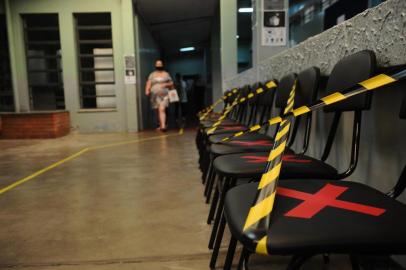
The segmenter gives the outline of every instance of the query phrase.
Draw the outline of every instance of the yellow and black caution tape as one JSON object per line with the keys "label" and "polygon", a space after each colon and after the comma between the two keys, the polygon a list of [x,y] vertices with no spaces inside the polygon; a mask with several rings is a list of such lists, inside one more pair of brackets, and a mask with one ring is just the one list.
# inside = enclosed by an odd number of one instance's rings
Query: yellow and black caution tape
{"label": "yellow and black caution tape", "polygon": [[234,88],[236,89],[233,89],[228,92],[208,107],[204,109],[200,112],[197,114],[201,117],[198,118],[202,121],[205,120],[214,109],[214,108],[225,100],[229,97],[230,97],[234,94],[238,93],[238,89]]}
{"label": "yellow and black caution tape", "polygon": [[[265,91],[262,87],[258,87],[255,91],[250,93],[245,97],[240,98],[238,97],[234,100],[233,104],[224,111],[223,115],[219,118],[217,122],[215,122],[207,132],[208,135],[213,134],[214,132],[231,111],[234,107],[247,101],[251,99],[257,95],[264,93]],[[273,89],[277,87],[276,83],[274,81],[270,81],[265,84],[266,86],[266,90],[269,90]]]}
{"label": "yellow and black caution tape", "polygon": [[[308,106],[302,106],[296,109],[289,113],[289,115],[293,115],[295,117],[305,114],[318,109],[327,105],[335,103],[349,98],[356,95],[369,91],[373,90],[391,83],[404,78],[406,73],[406,70],[403,70],[397,73],[388,74],[382,73],[371,78],[361,82],[350,88],[341,92],[336,92],[320,99],[312,104]],[[243,131],[235,133],[229,137],[224,138],[222,142],[228,141],[235,138],[258,130],[267,125],[273,125],[281,122],[283,118],[278,116],[270,119],[265,122],[253,126]]]}
{"label": "yellow and black caution tape", "polygon": [[[262,176],[258,188],[258,196],[255,204],[251,207],[245,222],[243,230],[245,234],[254,234],[256,238],[261,240],[257,243],[256,252],[259,253],[264,253],[263,250],[266,246],[266,240],[264,245],[261,244],[264,237],[266,237],[269,220],[269,214],[271,213],[275,199],[277,179],[281,168],[283,154],[288,140],[290,127],[294,117],[288,117],[283,120],[280,125],[274,142],[274,146],[268,157],[266,174],[265,172]],[[284,115],[288,115],[293,110],[296,86],[296,80],[290,92],[286,107],[284,110]]]}
{"label": "yellow and black caution tape", "polygon": [[321,99],[310,106],[304,106],[294,110],[286,111],[292,108],[294,104],[286,106],[284,118],[279,117],[280,123],[272,151],[270,153],[264,174],[263,174],[259,183],[255,201],[250,209],[244,225],[243,231],[246,236],[256,243],[256,253],[263,254],[268,254],[267,244],[268,236],[268,230],[270,223],[271,215],[275,200],[277,185],[282,165],[282,156],[285,149],[292,120],[296,117],[331,104],[339,102],[351,97],[368,91],[373,90],[397,81],[406,78],[406,69],[390,74],[380,74],[362,82],[344,91],[331,94]]}
{"label": "yellow and black caution tape", "polygon": [[222,122],[228,115],[233,109],[236,106],[240,103],[239,100],[240,100],[239,97],[241,95],[238,95],[230,106],[226,108],[222,115],[220,116],[216,122],[212,125],[207,133],[210,134],[216,130],[217,126],[221,124]]}

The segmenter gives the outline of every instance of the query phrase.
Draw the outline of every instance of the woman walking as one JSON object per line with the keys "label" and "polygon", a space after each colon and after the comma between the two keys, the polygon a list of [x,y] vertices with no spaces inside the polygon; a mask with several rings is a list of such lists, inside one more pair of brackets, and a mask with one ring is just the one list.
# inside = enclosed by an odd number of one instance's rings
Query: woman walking
{"label": "woman walking", "polygon": [[160,126],[156,130],[165,132],[167,130],[166,119],[166,109],[169,104],[169,100],[168,91],[173,88],[173,82],[168,72],[164,70],[163,60],[157,60],[155,63],[155,70],[150,74],[146,83],[145,92],[147,96],[150,96],[151,105],[156,111]]}

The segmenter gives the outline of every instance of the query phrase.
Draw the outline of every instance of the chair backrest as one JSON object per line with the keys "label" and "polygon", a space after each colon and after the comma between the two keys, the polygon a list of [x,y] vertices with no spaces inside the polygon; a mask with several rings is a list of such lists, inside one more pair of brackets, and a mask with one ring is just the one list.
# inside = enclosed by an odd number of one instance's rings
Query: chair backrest
{"label": "chair backrest", "polygon": [[[249,125],[253,124],[258,112],[258,103],[259,97],[256,93],[256,90],[260,87],[260,83],[255,83],[249,87],[250,92],[244,97],[247,97],[248,100],[247,99],[246,113],[244,118],[243,121],[244,124],[249,126]],[[247,96],[251,94],[255,95],[249,99]]]}
{"label": "chair backrest", "polygon": [[403,98],[402,100],[401,107],[400,111],[399,116],[401,119],[406,119],[406,93],[405,93]]}
{"label": "chair backrest", "polygon": [[[254,124],[259,123],[263,123],[266,119],[266,118],[270,117],[272,110],[272,108],[275,98],[276,89],[267,89],[266,83],[260,83],[260,85],[265,91],[265,92],[259,96],[257,101],[257,105],[259,108],[258,114],[259,118],[257,120]],[[274,80],[275,84],[276,83],[278,81]]]}
{"label": "chair backrest", "polygon": [[[295,98],[294,107],[296,108],[300,107],[304,105],[308,105],[315,101],[321,84],[320,81],[321,77],[319,68],[315,67],[311,67],[299,73],[297,77],[297,85],[295,93]],[[305,121],[304,126],[304,130],[303,143],[301,151],[302,154],[306,152],[309,142],[310,138],[312,113],[308,113],[303,117]],[[300,116],[295,119],[288,146],[291,147],[296,139],[296,136],[302,121],[302,117]]]}
{"label": "chair backrest", "polygon": [[[390,196],[396,198],[401,194],[403,193],[406,188],[406,165],[404,165],[403,169],[399,178],[396,184],[392,190],[387,194]],[[406,93],[405,93],[402,99],[400,111],[399,116],[402,119],[406,119]]]}
{"label": "chair backrest", "polygon": [[264,107],[272,106],[273,104],[276,91],[275,89],[266,89],[266,87],[265,83],[260,83],[259,85],[266,91],[258,97],[258,106],[266,106]]}
{"label": "chair backrest", "polygon": [[[352,134],[352,138],[350,164],[347,170],[337,175],[337,179],[346,178],[354,172],[358,162],[359,149],[361,134],[361,127],[362,111],[370,109],[371,105],[371,92],[366,92],[366,93],[351,97],[346,100],[324,107],[324,112],[335,112],[335,113],[321,160],[325,161],[328,158],[333,144],[340,121],[341,113],[347,111],[354,112],[354,116]],[[342,59],[335,65],[329,77],[326,88],[326,92],[322,95],[324,96],[347,89],[373,76],[376,72],[376,59],[373,51],[363,50]]]}
{"label": "chair backrest", "polygon": [[[245,117],[247,107],[246,106],[243,102],[242,104],[239,104],[234,108],[232,113],[231,114],[231,118],[239,122]],[[250,90],[248,85],[246,85],[238,89],[240,90],[237,92],[239,93],[234,94],[231,99],[230,105],[232,105],[235,100],[238,99],[238,100],[248,94]]]}
{"label": "chair backrest", "polygon": [[[231,90],[228,90],[224,92],[224,94],[226,97],[224,100],[224,109],[225,109],[231,105],[237,97],[239,95],[240,95],[243,90],[243,88],[238,88],[236,93]],[[234,108],[230,114],[230,118],[234,118],[237,116],[238,112],[238,108]]]}
{"label": "chair backrest", "polygon": [[[376,70],[376,58],[373,51],[363,50],[342,59],[335,65],[329,77],[326,88],[326,95],[330,94],[334,92],[341,91],[355,85],[360,82],[369,78],[375,74]],[[372,92],[369,92],[352,97],[345,101],[333,104],[325,107],[324,112],[352,111],[361,110],[366,110],[370,109]]]}
{"label": "chair backrest", "polygon": [[304,105],[308,105],[315,101],[317,97],[318,92],[320,83],[320,69],[316,67],[311,67],[299,73],[297,77],[297,85],[295,97],[295,102],[294,107],[298,108]]}
{"label": "chair backrest", "polygon": [[[295,82],[297,76],[294,72],[283,77],[278,83],[277,87],[275,91],[275,104],[274,108],[279,109],[279,115],[282,115],[288,99],[291,90]],[[271,108],[269,111],[268,118],[272,117],[273,111]],[[269,132],[270,128],[270,126],[265,127],[265,134]],[[275,132],[276,133],[271,136],[275,137],[277,130],[276,128]]]}
{"label": "chair backrest", "polygon": [[294,72],[283,77],[280,81],[278,85],[276,90],[275,107],[281,109],[283,109],[286,105],[290,92],[294,84],[297,77],[297,76]]}

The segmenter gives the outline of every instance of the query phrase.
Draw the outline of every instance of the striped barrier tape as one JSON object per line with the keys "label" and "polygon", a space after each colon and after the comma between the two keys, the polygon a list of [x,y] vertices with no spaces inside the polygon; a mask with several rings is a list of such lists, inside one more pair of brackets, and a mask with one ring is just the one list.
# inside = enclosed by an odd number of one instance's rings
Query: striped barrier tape
{"label": "striped barrier tape", "polygon": [[[266,249],[266,238],[265,241],[265,245],[263,245],[264,237],[266,237],[270,217],[269,215],[272,210],[275,198],[277,181],[281,167],[283,153],[285,149],[289,135],[290,127],[294,117],[286,117],[281,123],[275,138],[273,149],[270,153],[267,160],[266,171],[262,176],[259,185],[255,204],[250,209],[244,225],[243,232],[250,237],[254,236],[256,239],[260,239],[257,244],[256,252],[262,254],[264,253],[264,246]],[[296,86],[296,80],[290,92],[287,104],[284,110],[284,115],[287,116],[293,110]]]}
{"label": "striped barrier tape", "polygon": [[[285,111],[283,118],[279,117],[280,123],[273,148],[269,155],[265,171],[259,183],[255,201],[250,209],[245,222],[243,230],[244,234],[256,243],[255,252],[259,254],[268,254],[267,244],[268,236],[268,230],[270,223],[271,216],[275,200],[277,185],[283,160],[282,157],[285,150],[291,123],[294,118],[298,116],[334,103],[339,102],[353,96],[372,90],[376,89],[402,79],[406,79],[406,69],[389,75],[387,74],[380,74],[364,81],[342,92],[336,92],[321,99],[310,106],[303,106],[295,110]],[[292,106],[287,106],[287,109],[293,107],[293,103]]]}
{"label": "striped barrier tape", "polygon": [[233,109],[236,106],[240,103],[239,100],[239,96],[241,95],[238,95],[231,105],[228,107],[227,107],[223,113],[218,119],[210,128],[207,133],[208,134],[210,134],[216,130],[217,126],[219,126],[222,122],[228,115]]}
{"label": "striped barrier tape", "polygon": [[[234,107],[245,102],[250,99],[251,99],[257,95],[264,93],[265,91],[262,87],[258,87],[254,92],[249,93],[246,97],[238,98],[234,101],[232,105],[227,109],[225,111],[221,117],[219,118],[217,122],[215,122],[207,132],[208,136],[214,133],[217,128],[227,116],[231,111]],[[269,90],[273,89],[277,87],[276,83],[273,81],[269,81],[269,82],[264,85],[266,85],[266,89]]]}
{"label": "striped barrier tape", "polygon": [[[313,111],[325,106],[344,100],[353,96],[364,93],[364,92],[371,91],[399,80],[406,78],[406,69],[403,68],[401,71],[393,72],[387,74],[383,73],[377,75],[359,83],[354,86],[347,89],[341,92],[336,92],[320,99],[312,104],[308,106],[302,106],[296,109],[289,113],[287,117],[291,115],[295,117],[306,114]],[[283,118],[278,116],[270,119],[265,122],[253,126],[243,131],[241,131],[223,139],[222,138],[222,142],[225,142],[241,136],[258,130],[267,125],[272,125],[280,123]]]}
{"label": "striped barrier tape", "polygon": [[205,120],[214,109],[215,107],[224,101],[228,97],[230,97],[238,92],[238,89],[234,88],[236,89],[233,89],[229,92],[220,98],[218,100],[208,107],[204,109],[200,112],[197,114],[201,117],[198,118],[202,121]]}

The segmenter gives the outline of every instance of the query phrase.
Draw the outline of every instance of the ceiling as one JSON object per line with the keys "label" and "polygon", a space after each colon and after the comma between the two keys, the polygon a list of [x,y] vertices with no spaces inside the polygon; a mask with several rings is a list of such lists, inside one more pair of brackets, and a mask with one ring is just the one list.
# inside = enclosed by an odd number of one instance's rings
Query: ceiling
{"label": "ceiling", "polygon": [[217,9],[219,0],[134,0],[136,10],[148,26],[153,35],[163,50],[166,55],[178,51],[180,47],[194,46],[198,48],[207,45],[210,39],[211,27],[212,20]]}

